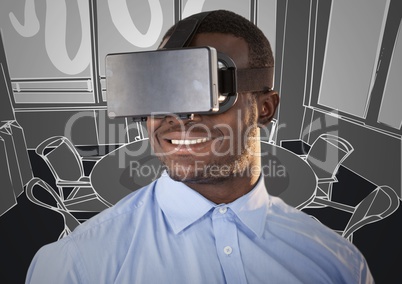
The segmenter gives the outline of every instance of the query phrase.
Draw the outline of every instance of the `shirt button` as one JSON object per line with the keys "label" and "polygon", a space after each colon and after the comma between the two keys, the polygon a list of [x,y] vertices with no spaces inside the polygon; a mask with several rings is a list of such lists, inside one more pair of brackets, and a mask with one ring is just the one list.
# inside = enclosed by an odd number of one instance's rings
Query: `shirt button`
{"label": "shirt button", "polygon": [[221,207],[220,206],[219,211],[221,214],[225,214],[227,211],[227,207]]}
{"label": "shirt button", "polygon": [[232,252],[232,248],[230,246],[226,246],[225,248],[224,246],[224,252],[226,255],[230,255]]}

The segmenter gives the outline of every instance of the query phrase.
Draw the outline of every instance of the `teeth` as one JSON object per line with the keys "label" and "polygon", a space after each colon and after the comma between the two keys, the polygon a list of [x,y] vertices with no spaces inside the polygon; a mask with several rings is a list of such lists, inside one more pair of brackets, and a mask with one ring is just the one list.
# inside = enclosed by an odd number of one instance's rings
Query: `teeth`
{"label": "teeth", "polygon": [[184,140],[171,140],[171,143],[175,145],[189,145],[193,144],[202,143],[206,142],[210,140],[210,138],[199,138],[201,139]]}

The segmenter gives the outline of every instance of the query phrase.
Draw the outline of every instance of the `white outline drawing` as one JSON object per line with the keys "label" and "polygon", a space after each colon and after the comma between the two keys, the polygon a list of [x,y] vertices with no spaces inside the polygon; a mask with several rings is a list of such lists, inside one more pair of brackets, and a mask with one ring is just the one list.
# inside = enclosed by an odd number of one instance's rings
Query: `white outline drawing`
{"label": "white outline drawing", "polygon": [[356,206],[351,206],[325,199],[320,199],[320,204],[344,211],[352,214],[346,226],[343,230],[334,230],[338,233],[351,242],[353,242],[353,233],[364,226],[384,219],[396,211],[400,205],[399,198],[393,189],[387,186],[379,186],[367,196]]}
{"label": "white outline drawing", "polygon": [[303,157],[312,168],[317,177],[318,184],[315,197],[312,203],[306,206],[309,208],[316,208],[322,206],[319,201],[323,200],[331,200],[333,183],[339,181],[336,177],[338,170],[342,163],[354,150],[353,146],[346,140],[338,136],[326,133],[320,135],[313,143],[309,151],[305,157]]}
{"label": "white outline drawing", "polygon": [[[60,233],[59,238],[60,239],[64,237],[73,231],[80,223],[69,211],[64,203],[64,202],[51,186],[40,178],[33,178],[27,185],[26,190],[26,194],[29,200],[35,204],[55,211],[59,213],[63,216],[64,224],[64,230]],[[35,196],[35,193],[38,187],[48,192],[53,198],[56,202],[56,206],[53,206],[47,203],[42,201]]]}
{"label": "white outline drawing", "polygon": [[[35,151],[47,164],[55,179],[61,200],[69,211],[86,211],[99,212],[111,206],[108,202],[104,200],[94,191],[90,182],[89,176],[86,176],[84,170],[83,159],[79,154],[75,147],[68,138],[61,136],[55,136],[47,139],[38,145]],[[66,189],[70,189],[67,195],[66,193]]]}
{"label": "white outline drawing", "polygon": [[[0,5],[6,16],[0,19],[1,36],[0,59],[8,57],[9,63],[1,61],[0,94],[8,103],[0,104],[1,113],[9,113],[14,115],[0,121],[0,220],[18,208],[18,199],[26,197],[35,205],[57,212],[63,216],[64,228],[58,238],[68,234],[80,223],[86,220],[84,213],[95,213],[112,205],[98,194],[83,170],[84,163],[98,163],[95,159],[106,159],[128,145],[148,139],[142,123],[131,122],[129,118],[113,120],[107,117],[105,79],[101,65],[103,52],[125,52],[131,45],[114,26],[107,7],[112,1],[86,0],[79,5],[74,1],[56,1],[52,9],[59,3],[66,4],[62,11],[65,17],[53,20],[62,22],[66,45],[62,51],[65,58],[77,56],[80,45],[86,46],[84,71],[76,71],[70,76],[54,66],[46,53],[45,30],[46,19],[45,2],[41,5],[31,0],[18,1],[4,1]],[[300,1],[272,1],[275,7],[277,31],[275,42],[276,66],[275,84],[284,103],[280,104],[269,132],[263,137],[269,144],[292,151],[302,156],[300,160],[313,169],[322,162],[321,169],[330,158],[335,158],[337,164],[328,171],[331,175],[330,181],[323,182],[316,171],[319,186],[308,201],[297,209],[315,209],[319,218],[320,211],[330,207],[352,214],[347,227],[339,233],[350,241],[357,241],[352,235],[363,226],[386,219],[398,209],[402,195],[402,124],[399,113],[394,115],[385,105],[390,87],[395,88],[395,78],[399,78],[397,62],[401,57],[401,23],[399,17],[398,30],[393,39],[385,40],[390,32],[388,22],[398,0],[388,0],[380,6],[385,9],[377,14],[376,44],[370,47],[370,67],[365,77],[368,84],[362,87],[367,98],[362,117],[319,104],[325,80],[321,80],[329,67],[325,57],[335,24],[322,25],[322,18],[333,16],[332,3],[340,0],[325,1],[311,0],[306,3],[310,13],[294,20]],[[143,37],[149,36],[147,46],[155,42],[174,21],[205,7],[221,7],[212,0],[198,1],[150,1],[155,10],[152,14],[159,14],[159,5],[164,19],[135,18],[129,10],[133,26],[142,27],[153,23]],[[336,188],[352,189],[360,193],[363,189],[339,178],[339,172],[346,170],[363,184],[371,183],[373,190],[362,198],[356,207],[333,199]],[[67,151],[59,157],[65,157],[69,154],[78,174],[75,179],[63,177],[57,170],[57,163],[67,163],[66,157],[50,161],[51,156],[63,149]],[[46,167],[53,175],[50,180],[40,176],[34,176],[30,158],[46,162]],[[254,23],[266,13],[260,9],[262,0],[250,0],[248,13]],[[325,137],[337,136],[337,141],[321,145],[323,156],[310,158],[318,143]],[[32,47],[33,63],[26,62],[26,46]],[[53,199],[51,204],[41,199],[40,192],[49,192]],[[340,82],[334,94],[349,89],[345,82]],[[156,161],[147,156],[137,158],[150,166]],[[296,75],[288,76],[294,66],[305,70]],[[298,90],[289,88],[296,80],[303,81]],[[87,29],[89,24],[89,31],[74,33],[71,26]],[[295,25],[303,26],[305,34],[295,33]],[[44,113],[55,117],[55,122],[42,119]],[[114,28],[106,32],[98,29],[109,25]],[[113,37],[113,48],[104,42]],[[342,150],[332,152],[332,146],[341,146]],[[22,50],[23,60],[18,61],[18,50]],[[302,58],[302,65],[296,66],[294,60]],[[295,39],[301,46],[290,46]],[[79,11],[88,13],[80,19]],[[132,50],[139,51],[140,46],[132,46]],[[384,173],[381,162],[387,163]],[[331,51],[337,50],[337,46],[330,46]],[[9,69],[15,72],[15,76],[10,76]],[[378,78],[385,74],[383,83]],[[32,77],[19,75],[33,73]],[[303,151],[303,145],[312,150]],[[352,14],[351,21],[359,18]],[[142,186],[146,179],[137,182]],[[387,114],[387,121],[380,113]],[[158,36],[150,31],[161,32]],[[369,159],[375,155],[374,163]],[[127,2],[127,9],[133,9]],[[31,28],[28,23],[36,23]],[[52,49],[54,57],[58,53]],[[329,5],[329,12],[324,9]]]}

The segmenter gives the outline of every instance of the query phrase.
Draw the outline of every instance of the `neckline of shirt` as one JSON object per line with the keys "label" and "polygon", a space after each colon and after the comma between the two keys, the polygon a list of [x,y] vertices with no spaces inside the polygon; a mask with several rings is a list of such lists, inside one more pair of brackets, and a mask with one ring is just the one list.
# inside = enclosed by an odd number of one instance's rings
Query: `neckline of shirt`
{"label": "neckline of shirt", "polygon": [[167,219],[167,220],[176,235],[197,221],[213,208],[225,206],[231,209],[241,222],[257,236],[260,238],[264,231],[268,209],[270,205],[270,199],[265,186],[264,180],[261,176],[253,189],[248,193],[229,204],[216,204],[206,198],[183,183],[171,179],[165,171],[155,184],[155,193],[157,202]]}

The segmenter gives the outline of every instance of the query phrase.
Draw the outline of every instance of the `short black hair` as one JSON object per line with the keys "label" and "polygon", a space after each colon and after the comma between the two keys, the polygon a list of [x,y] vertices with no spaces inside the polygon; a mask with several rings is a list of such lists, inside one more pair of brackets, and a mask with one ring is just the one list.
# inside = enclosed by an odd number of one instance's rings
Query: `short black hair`
{"label": "short black hair", "polygon": [[[270,67],[274,67],[274,60],[270,43],[261,30],[254,24],[242,16],[230,11],[224,10],[216,10],[207,15],[201,23],[196,33],[196,34],[205,33],[214,33],[231,34],[237,37],[243,38],[247,42],[249,49],[249,64],[251,68]],[[169,29],[164,36],[163,41],[172,34],[177,24]],[[187,18],[193,17],[191,16]]]}

